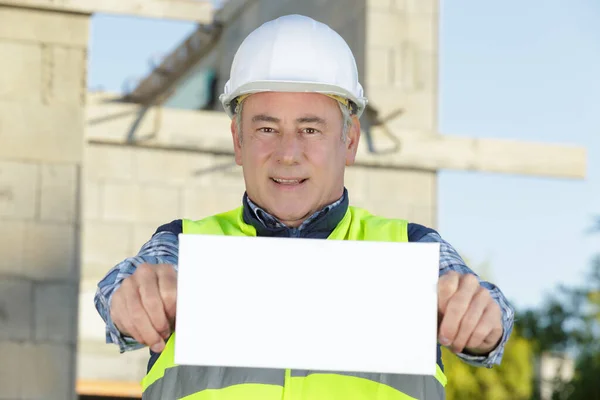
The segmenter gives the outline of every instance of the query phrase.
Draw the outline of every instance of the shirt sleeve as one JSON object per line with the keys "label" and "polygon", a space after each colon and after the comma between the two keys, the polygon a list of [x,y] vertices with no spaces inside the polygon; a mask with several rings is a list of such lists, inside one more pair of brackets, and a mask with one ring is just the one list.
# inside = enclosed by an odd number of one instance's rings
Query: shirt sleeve
{"label": "shirt sleeve", "polygon": [[509,338],[513,328],[514,322],[514,309],[499,288],[495,285],[489,282],[483,280],[468,267],[457,251],[436,232],[432,230],[428,230],[424,235],[415,240],[419,242],[436,242],[440,243],[440,276],[452,271],[464,274],[470,273],[478,277],[481,285],[489,290],[492,297],[498,304],[502,312],[502,318],[503,334],[498,346],[487,355],[478,356],[468,354],[463,352],[456,354],[459,358],[471,365],[482,367],[491,368],[495,365],[500,365],[503,355],[505,346]]}
{"label": "shirt sleeve", "polygon": [[99,282],[94,299],[95,306],[99,314],[106,324],[106,343],[113,343],[118,345],[121,353],[145,347],[145,345],[139,343],[134,339],[130,337],[122,335],[113,322],[110,315],[110,306],[113,294],[120,286],[123,280],[132,275],[138,266],[144,263],[155,264],[172,264],[177,271],[178,259],[178,236],[174,231],[169,229],[161,230],[159,229],[147,243],[143,245],[138,254],[134,257],[128,258],[122,261],[112,268],[103,279]]}

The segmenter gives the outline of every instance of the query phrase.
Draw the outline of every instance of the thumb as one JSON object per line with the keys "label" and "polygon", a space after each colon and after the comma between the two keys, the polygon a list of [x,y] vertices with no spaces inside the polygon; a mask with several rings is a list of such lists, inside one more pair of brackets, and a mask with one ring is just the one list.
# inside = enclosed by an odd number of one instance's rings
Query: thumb
{"label": "thumb", "polygon": [[165,344],[164,340],[161,339],[160,342],[156,343],[150,347],[151,351],[155,353],[160,353],[164,350],[165,346]]}

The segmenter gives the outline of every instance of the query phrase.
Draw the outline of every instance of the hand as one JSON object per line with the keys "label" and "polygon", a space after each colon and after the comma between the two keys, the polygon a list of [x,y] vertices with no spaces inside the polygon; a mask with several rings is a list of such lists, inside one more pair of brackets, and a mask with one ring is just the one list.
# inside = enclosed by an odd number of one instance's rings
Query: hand
{"label": "hand", "polygon": [[165,341],[170,335],[174,327],[176,312],[176,306],[177,274],[172,265],[166,264],[153,265],[149,264],[141,264],[132,275],[124,280],[121,285],[113,294],[110,309],[111,317],[117,328],[122,334],[132,337],[140,343],[150,346],[153,352],[163,352]]}
{"label": "hand", "polygon": [[438,336],[441,344],[448,347],[455,353],[466,352],[475,355],[486,355],[499,344],[503,333],[501,309],[492,297],[487,289],[481,286],[477,277],[472,274],[462,274],[452,271],[438,279],[438,305],[439,323]]}

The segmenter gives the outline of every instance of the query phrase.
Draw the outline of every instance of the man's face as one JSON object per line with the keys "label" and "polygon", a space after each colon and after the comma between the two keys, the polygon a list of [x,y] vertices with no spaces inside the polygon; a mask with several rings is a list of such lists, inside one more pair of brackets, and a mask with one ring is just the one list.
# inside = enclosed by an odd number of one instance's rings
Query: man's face
{"label": "man's face", "polygon": [[343,194],[345,166],[353,164],[360,135],[359,120],[353,116],[353,124],[347,134],[347,139],[343,140],[343,117],[337,102],[333,99],[324,95],[312,93],[291,93],[269,92],[250,95],[244,102],[242,114],[241,132],[237,132],[235,117],[231,124],[237,165],[242,165],[247,193],[251,200],[289,226],[298,226],[313,213],[339,198]]}

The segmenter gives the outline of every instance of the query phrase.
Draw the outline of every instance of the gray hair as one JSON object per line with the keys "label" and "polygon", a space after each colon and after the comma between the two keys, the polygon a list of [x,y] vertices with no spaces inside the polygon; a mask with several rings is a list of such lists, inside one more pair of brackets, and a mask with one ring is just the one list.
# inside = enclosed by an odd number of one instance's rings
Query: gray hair
{"label": "gray hair", "polygon": [[[351,108],[341,102],[337,101],[339,107],[342,115],[343,120],[342,141],[346,142],[348,133],[353,123],[352,116],[352,112]],[[238,134],[238,139],[240,145],[242,142],[242,136],[241,132],[242,122],[242,115],[244,99],[240,102],[236,104],[234,114],[235,122]]]}

